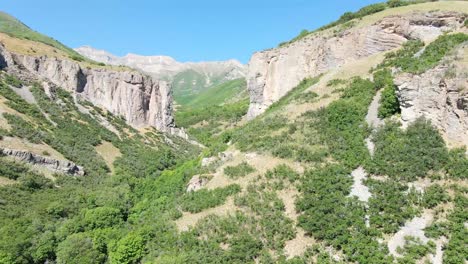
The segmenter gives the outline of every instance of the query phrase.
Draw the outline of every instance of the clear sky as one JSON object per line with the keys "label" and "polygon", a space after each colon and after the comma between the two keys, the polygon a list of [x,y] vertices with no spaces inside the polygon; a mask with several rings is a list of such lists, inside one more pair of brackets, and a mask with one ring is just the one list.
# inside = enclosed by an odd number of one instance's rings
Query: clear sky
{"label": "clear sky", "polygon": [[71,47],[90,45],[96,48],[103,49],[120,56],[129,53],[135,53],[145,55],[168,55],[180,61],[224,60],[234,58],[246,64],[253,52],[274,47],[279,43],[293,38],[303,29],[311,30],[337,19],[343,12],[356,10],[363,6],[380,1],[372,0],[233,0],[228,1],[218,0],[76,0],[0,0],[0,9],[16,17],[35,30],[48,35]]}

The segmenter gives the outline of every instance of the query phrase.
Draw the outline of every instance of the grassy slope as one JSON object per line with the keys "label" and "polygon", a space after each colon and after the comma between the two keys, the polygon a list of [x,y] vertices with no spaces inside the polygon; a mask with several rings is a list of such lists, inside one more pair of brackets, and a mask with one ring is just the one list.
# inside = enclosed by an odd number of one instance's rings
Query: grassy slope
{"label": "grassy slope", "polygon": [[211,86],[201,92],[195,97],[186,104],[189,107],[197,108],[198,107],[213,105],[219,105],[225,103],[229,101],[234,101],[230,99],[243,99],[247,98],[246,87],[246,83],[245,79],[237,79],[229,81],[223,83]]}
{"label": "grassy slope", "polygon": [[0,31],[13,37],[35,41],[43,43],[54,47],[65,52],[71,56],[83,57],[80,55],[72,49],[64,45],[58,41],[54,39],[40,33],[34,31],[20,21],[8,14],[0,11]]}

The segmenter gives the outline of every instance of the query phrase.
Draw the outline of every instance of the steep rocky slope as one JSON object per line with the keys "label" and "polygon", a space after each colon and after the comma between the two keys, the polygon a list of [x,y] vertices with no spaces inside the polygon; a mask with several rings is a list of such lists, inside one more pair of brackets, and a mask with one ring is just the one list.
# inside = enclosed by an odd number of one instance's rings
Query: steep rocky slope
{"label": "steep rocky slope", "polygon": [[74,94],[108,110],[113,113],[124,117],[128,123],[135,127],[153,126],[162,131],[167,131],[173,126],[171,93],[169,85],[163,81],[158,81],[135,71],[121,71],[102,68],[84,67],[74,60],[47,56],[31,56],[9,51],[7,47],[0,45],[0,67],[11,73],[21,74],[25,78],[41,80],[54,86],[63,88]]}
{"label": "steep rocky slope", "polygon": [[401,111],[401,118],[405,125],[415,121],[417,118],[424,117],[430,120],[435,126],[439,128],[448,142],[454,146],[468,146],[468,80],[466,75],[468,71],[468,46],[465,45],[448,58],[440,65],[421,74],[401,73],[396,73],[395,83],[398,89],[398,93]]}
{"label": "steep rocky slope", "polygon": [[[332,69],[337,68],[354,61],[399,47],[409,39],[420,39],[424,41],[430,41],[445,32],[461,28],[466,15],[458,10],[468,8],[468,3],[451,1],[452,2],[432,8],[433,12],[423,12],[413,11],[432,7],[434,3],[421,4],[413,9],[402,7],[367,17],[361,21],[355,22],[312,34],[302,39],[282,47],[255,53],[250,60],[247,78],[248,88],[251,101],[247,117],[252,118],[262,113],[273,103],[283,96],[305,78],[313,77]],[[389,12],[397,12],[396,16]]]}

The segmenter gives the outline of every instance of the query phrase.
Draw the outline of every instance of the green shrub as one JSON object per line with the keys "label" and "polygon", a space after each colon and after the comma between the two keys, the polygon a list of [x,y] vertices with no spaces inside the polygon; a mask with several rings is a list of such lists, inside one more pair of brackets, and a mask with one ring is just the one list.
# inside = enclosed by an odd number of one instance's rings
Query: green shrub
{"label": "green shrub", "polygon": [[348,166],[353,167],[357,166],[370,158],[369,153],[365,145],[364,141],[368,133],[365,122],[368,107],[374,95],[375,91],[374,84],[366,79],[355,78],[344,91],[341,99],[333,102],[327,107],[316,112],[314,116],[318,117],[318,122],[315,122],[315,129],[320,132],[321,137],[326,143],[329,149],[330,154],[336,159],[342,161]]}
{"label": "green shrub", "polygon": [[328,87],[335,87],[339,85],[346,84],[347,82],[346,80],[340,79],[333,79],[327,82],[327,84]]}
{"label": "green shrub", "polygon": [[448,158],[448,153],[444,141],[437,130],[430,124],[430,122],[420,118],[408,126],[405,132],[395,123],[388,122],[375,133],[373,137],[375,144],[375,151],[373,161],[369,169],[371,173],[379,175],[387,175],[394,179],[410,181],[414,181],[419,177],[425,177],[429,171],[437,171],[443,168]]}
{"label": "green shrub", "polygon": [[407,1],[399,0],[388,0],[387,3],[388,6],[392,8],[397,7],[403,6],[408,4],[408,2]]}
{"label": "green shrub", "polygon": [[215,207],[224,203],[228,197],[241,191],[240,185],[234,184],[228,186],[224,188],[219,188],[212,190],[202,189],[195,192],[190,192],[182,196],[180,200],[180,206],[183,211],[187,211],[193,213],[197,213],[209,208]]}
{"label": "green shrub", "polygon": [[5,74],[5,79],[4,79],[6,83],[12,86],[17,88],[21,88],[23,85],[22,81],[17,78],[17,77],[13,75]]}
{"label": "green shrub", "polygon": [[224,174],[229,177],[234,179],[245,176],[255,171],[255,168],[250,165],[246,162],[245,161],[235,166],[228,166],[224,168]]}
{"label": "green shrub", "polygon": [[257,239],[246,233],[243,233],[237,236],[230,240],[230,247],[228,252],[228,256],[229,262],[236,263],[244,263],[252,261],[257,257],[258,257],[262,248],[262,243]]}
{"label": "green shrub", "polygon": [[405,244],[402,248],[398,248],[397,250],[399,254],[403,255],[403,257],[399,259],[399,263],[413,263],[430,253],[435,254],[436,244],[432,241],[428,241],[427,243],[423,243],[420,238],[409,236],[405,236]]}
{"label": "green shrub", "polygon": [[388,86],[394,86],[393,78],[390,69],[386,68],[383,69],[375,72],[374,71],[373,78],[374,84],[376,89],[379,90]]}
{"label": "green shrub", "polygon": [[286,241],[293,239],[295,236],[295,232],[292,220],[287,217],[284,212],[285,206],[283,202],[274,191],[267,190],[266,186],[261,186],[249,185],[246,192],[242,195],[235,197],[235,203],[236,205],[250,211],[254,215],[256,220],[253,224],[253,228],[257,232],[256,237],[264,241],[265,246],[271,249],[278,250],[283,249]]}
{"label": "green shrub", "polygon": [[394,180],[389,180],[384,182],[376,180],[367,180],[365,183],[369,188],[372,195],[369,199],[368,203],[370,218],[370,224],[372,228],[376,228],[384,233],[396,233],[406,221],[416,216],[420,211],[418,208],[418,204],[421,196],[413,190],[409,190],[407,186],[400,183]]}
{"label": "green shrub", "polygon": [[70,236],[65,240],[58,245],[57,252],[57,264],[71,264],[94,263],[104,263],[105,259],[105,255],[101,253],[96,249],[94,244],[91,238],[84,233],[78,233]]}
{"label": "green shrub", "polygon": [[125,264],[132,264],[139,263],[139,261],[143,256],[145,252],[145,242],[142,236],[138,234],[134,233],[130,233],[124,237],[120,240],[118,242],[115,250],[110,252],[110,258],[112,263]]}
{"label": "green shrub", "polygon": [[385,86],[381,94],[380,103],[378,110],[378,117],[381,118],[386,118],[401,112],[400,106],[394,85],[388,85],[390,86]]}
{"label": "green shrub", "polygon": [[457,33],[455,34],[446,34],[442,35],[425,47],[424,51],[417,57],[414,55],[424,46],[423,42],[419,40],[409,41],[404,45],[402,49],[396,52],[387,54],[386,59],[379,67],[392,66],[400,68],[405,72],[420,74],[435,66],[453,49],[460,44],[468,40],[468,35],[463,33]]}
{"label": "green shrub", "polygon": [[23,175],[29,172],[29,168],[27,167],[23,164],[18,162],[12,161],[7,160],[3,158],[0,158],[0,175],[7,178],[12,180],[16,180]]}
{"label": "green shrub", "polygon": [[98,208],[89,209],[85,211],[84,217],[84,221],[89,229],[93,229],[109,227],[120,224],[123,220],[123,216],[119,209],[107,207],[96,207]]}
{"label": "green shrub", "polygon": [[284,164],[281,164],[277,166],[272,170],[268,170],[265,174],[266,179],[274,179],[287,180],[291,183],[292,183],[299,179],[299,174],[293,170],[293,169],[288,166]]}
{"label": "green shrub", "polygon": [[448,160],[447,165],[446,163],[445,169],[447,172],[448,176],[455,179],[459,179],[463,180],[468,178],[468,159],[466,156],[466,148],[460,148],[458,149],[454,149],[449,151]]}
{"label": "green shrub", "polygon": [[41,122],[48,123],[48,122],[44,117],[40,110],[36,105],[30,104],[27,102],[17,94],[11,89],[3,83],[0,82],[0,95],[4,96],[9,101],[5,104],[13,109],[17,111],[26,115],[28,115],[41,121]]}
{"label": "green shrub", "polygon": [[447,202],[450,198],[448,194],[442,186],[435,184],[425,189],[423,198],[422,205],[427,208],[432,208],[436,206],[441,203]]}

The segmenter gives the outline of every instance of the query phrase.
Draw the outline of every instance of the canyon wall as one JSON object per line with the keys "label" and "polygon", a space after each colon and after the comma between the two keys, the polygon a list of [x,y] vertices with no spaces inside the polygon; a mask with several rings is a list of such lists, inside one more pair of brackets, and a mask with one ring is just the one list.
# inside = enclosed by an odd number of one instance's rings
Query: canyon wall
{"label": "canyon wall", "polygon": [[305,78],[314,77],[331,69],[338,68],[347,63],[354,61],[379,53],[397,48],[410,39],[420,39],[424,41],[430,41],[447,31],[456,30],[462,27],[466,14],[452,11],[433,11],[431,12],[415,12],[404,15],[392,15],[388,16],[368,25],[361,25],[359,21],[349,28],[343,25],[324,31],[311,34],[302,39],[280,47],[255,53],[250,60],[247,77],[248,88],[250,95],[250,104],[247,116],[250,119],[264,112],[270,105],[278,100]]}

